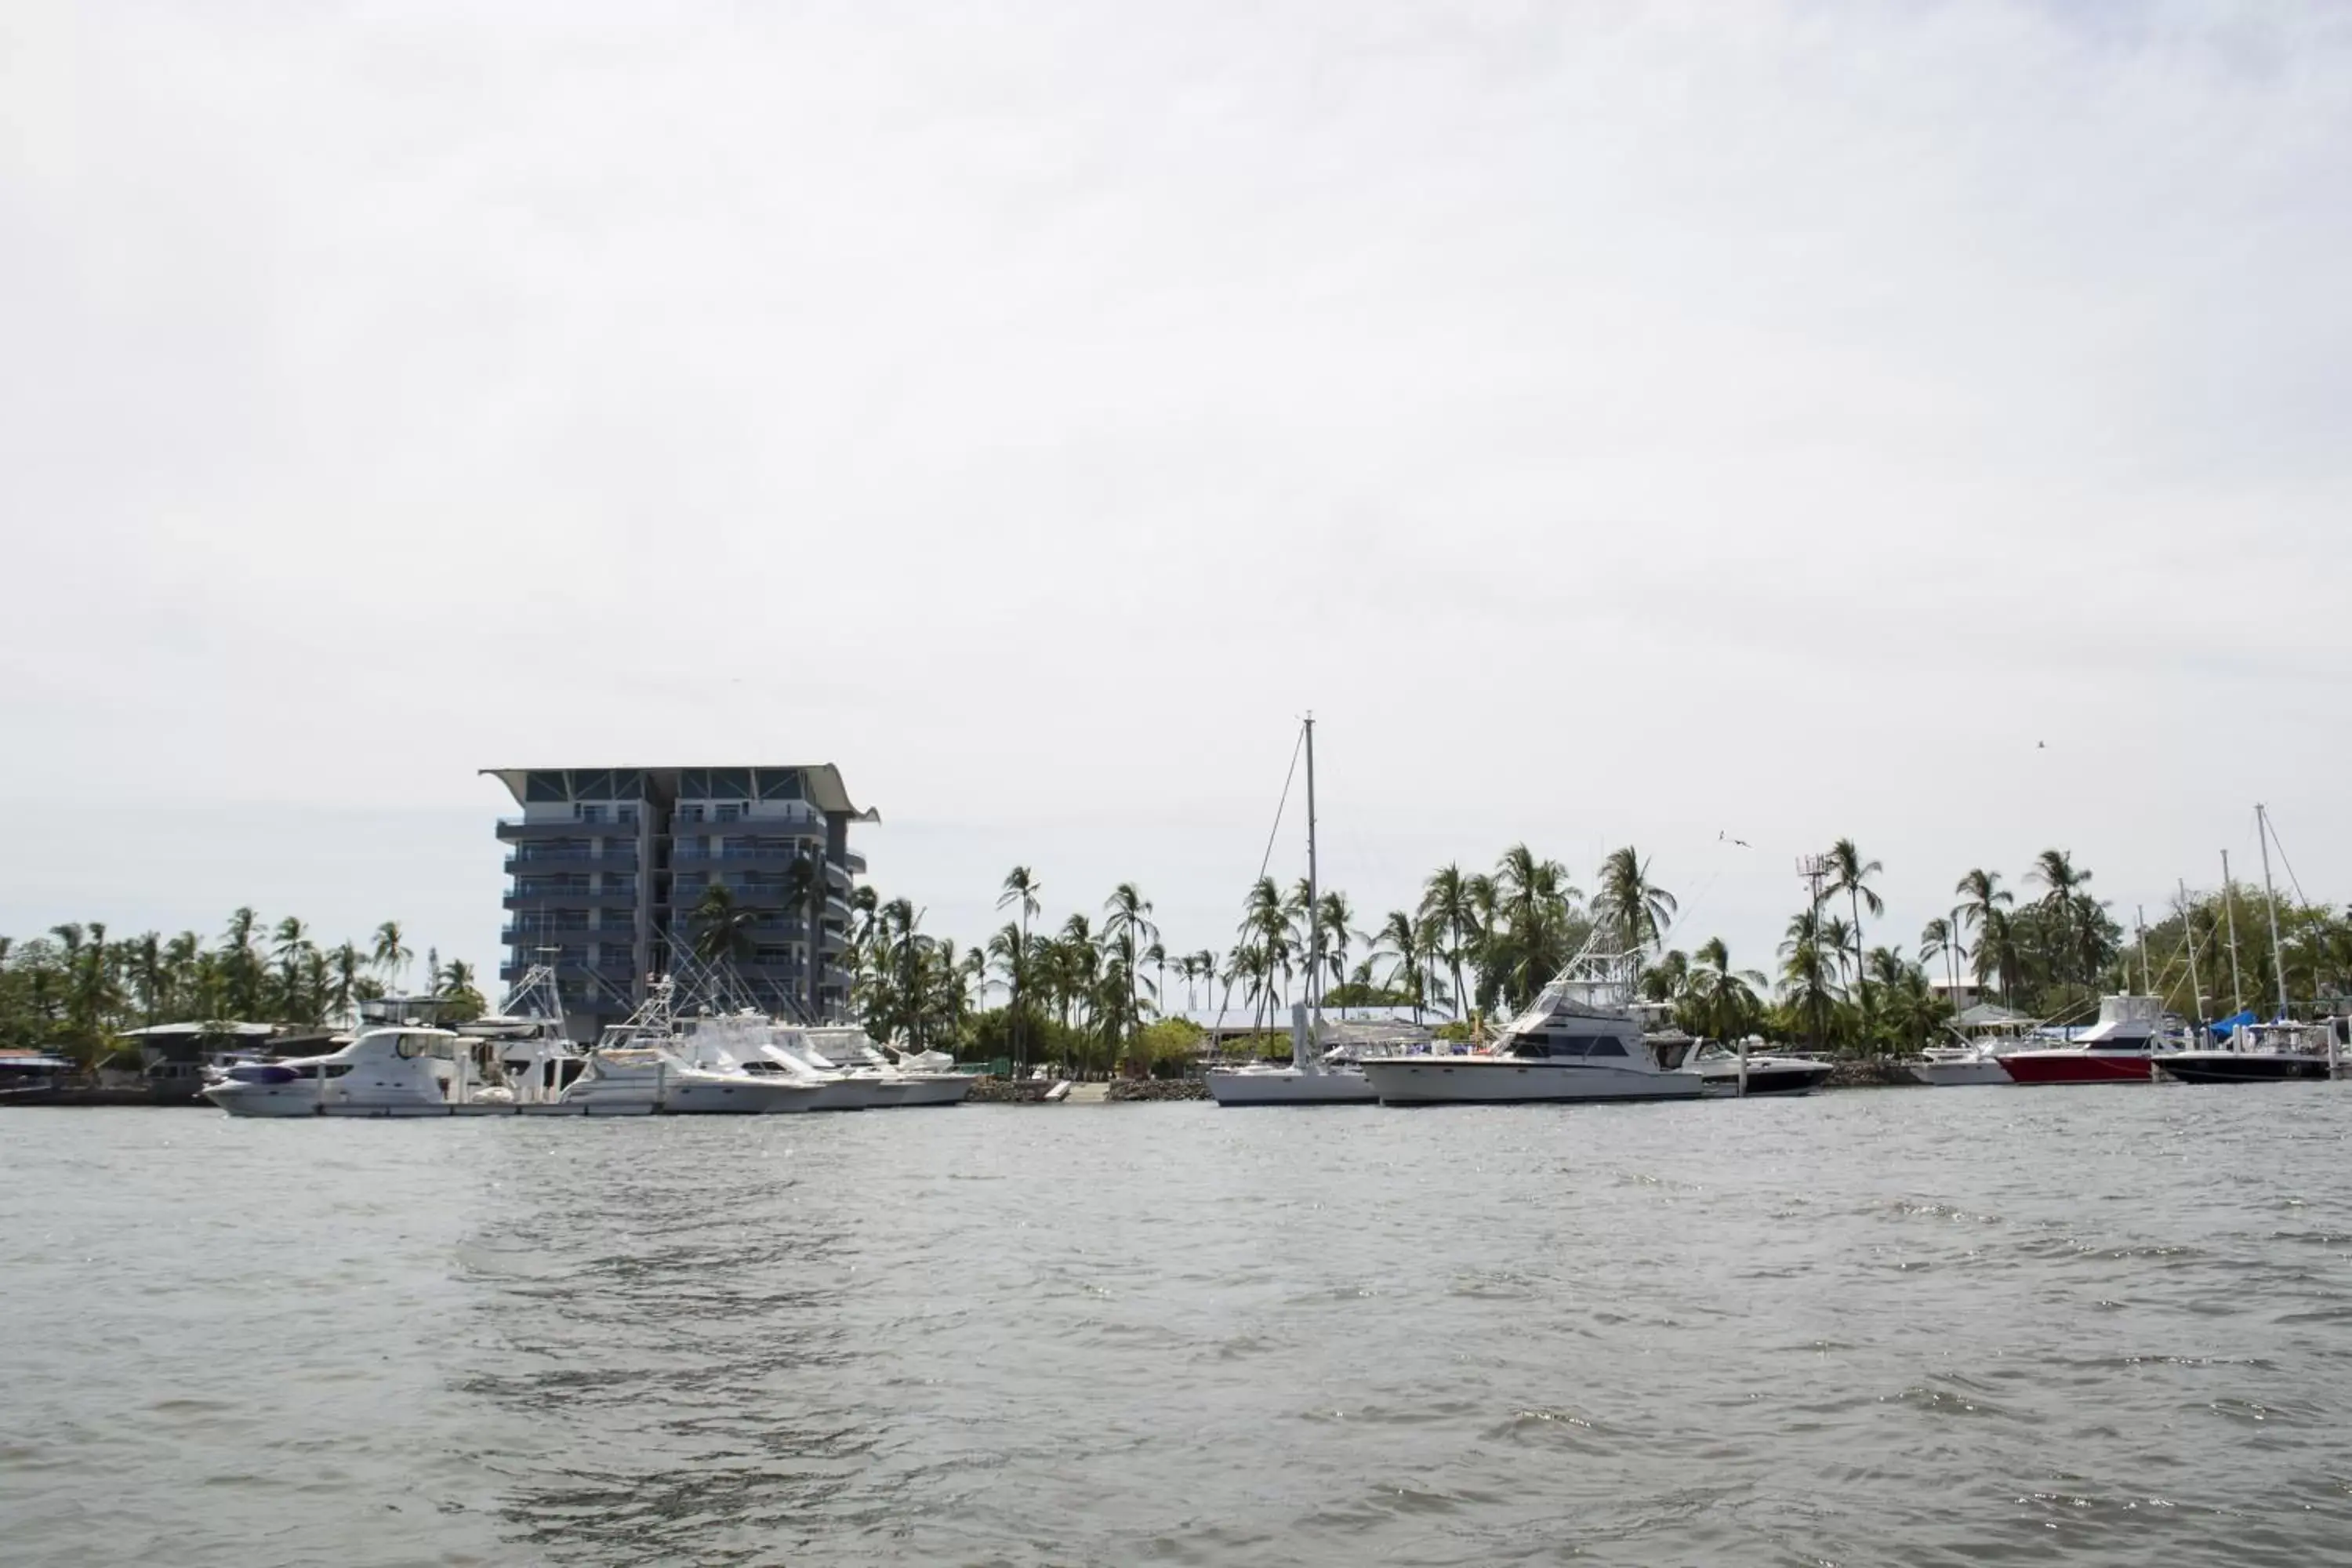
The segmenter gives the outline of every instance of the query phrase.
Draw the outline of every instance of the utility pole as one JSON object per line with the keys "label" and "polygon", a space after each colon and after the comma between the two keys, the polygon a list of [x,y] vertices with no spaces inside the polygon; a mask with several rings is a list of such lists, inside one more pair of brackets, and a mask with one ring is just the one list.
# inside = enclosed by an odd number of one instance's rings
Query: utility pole
{"label": "utility pole", "polygon": [[[1823,899],[1822,885],[1829,873],[1827,858],[1818,855],[1801,856],[1797,862],[1798,874],[1808,885],[1810,892],[1809,918],[1812,930],[1811,945],[1814,950],[1814,963],[1818,966],[1820,960],[1819,910]],[[1810,1045],[1816,1052],[1822,1048],[1821,999],[1817,994],[1811,1010],[1812,1026]]]}

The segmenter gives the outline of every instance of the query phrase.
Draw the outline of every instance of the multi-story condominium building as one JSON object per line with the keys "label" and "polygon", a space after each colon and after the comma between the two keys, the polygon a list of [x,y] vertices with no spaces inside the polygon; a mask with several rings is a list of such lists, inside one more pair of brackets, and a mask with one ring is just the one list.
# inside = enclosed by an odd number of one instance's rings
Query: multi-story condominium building
{"label": "multi-story condominium building", "polygon": [[714,886],[727,889],[732,908],[748,915],[729,962],[757,1000],[780,1015],[823,1021],[845,1012],[850,977],[843,963],[854,880],[866,864],[846,844],[849,825],[879,818],[853,805],[836,767],[825,765],[484,770],[506,785],[522,814],[499,821],[497,837],[508,846],[504,979],[512,984],[535,962],[554,963],[572,1031],[584,1039],[644,999],[650,977],[673,970],[672,953],[690,954],[702,922],[696,914]]}

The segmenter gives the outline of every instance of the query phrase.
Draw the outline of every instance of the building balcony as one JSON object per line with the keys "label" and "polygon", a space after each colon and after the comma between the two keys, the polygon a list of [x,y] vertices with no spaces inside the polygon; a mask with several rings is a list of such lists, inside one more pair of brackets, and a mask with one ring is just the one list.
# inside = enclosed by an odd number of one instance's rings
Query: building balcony
{"label": "building balcony", "polygon": [[714,850],[693,845],[681,845],[672,852],[671,858],[676,865],[722,863],[753,863],[781,867],[787,866],[811,853],[809,847],[782,845],[755,847],[730,846]]}
{"label": "building balcony", "polygon": [[633,871],[637,864],[636,855],[633,848],[622,853],[599,855],[586,851],[509,856],[503,861],[503,868],[508,875],[552,874],[565,872],[592,872],[603,870]]}
{"label": "building balcony", "polygon": [[576,943],[581,940],[593,937],[596,933],[585,925],[551,928],[516,924],[502,928],[499,938],[500,943],[509,948],[518,946],[533,947],[570,940]]}
{"label": "building balcony", "polygon": [[634,839],[641,829],[636,820],[617,820],[608,812],[601,819],[573,816],[533,818],[526,817],[505,817],[498,819],[495,835],[503,841],[520,842],[555,837],[613,837]]}

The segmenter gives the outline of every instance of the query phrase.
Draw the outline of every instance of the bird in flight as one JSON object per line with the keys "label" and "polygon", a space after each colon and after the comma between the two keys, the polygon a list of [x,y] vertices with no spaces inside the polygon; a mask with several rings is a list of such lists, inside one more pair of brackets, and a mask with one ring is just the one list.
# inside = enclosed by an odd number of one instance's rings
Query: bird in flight
{"label": "bird in flight", "polygon": [[1727,834],[1727,830],[1719,830],[1718,837],[1718,842],[1727,842],[1738,847],[1751,847],[1746,840],[1732,837]]}

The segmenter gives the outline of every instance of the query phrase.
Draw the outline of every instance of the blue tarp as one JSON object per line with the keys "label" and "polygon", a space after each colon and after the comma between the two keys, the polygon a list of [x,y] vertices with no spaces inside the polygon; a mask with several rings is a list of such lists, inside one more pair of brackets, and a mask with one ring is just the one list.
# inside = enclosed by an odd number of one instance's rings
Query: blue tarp
{"label": "blue tarp", "polygon": [[2230,1017],[2216,1021],[2207,1026],[2216,1038],[2228,1037],[2238,1026],[2253,1025],[2263,1022],[2252,1010],[2244,1010]]}

